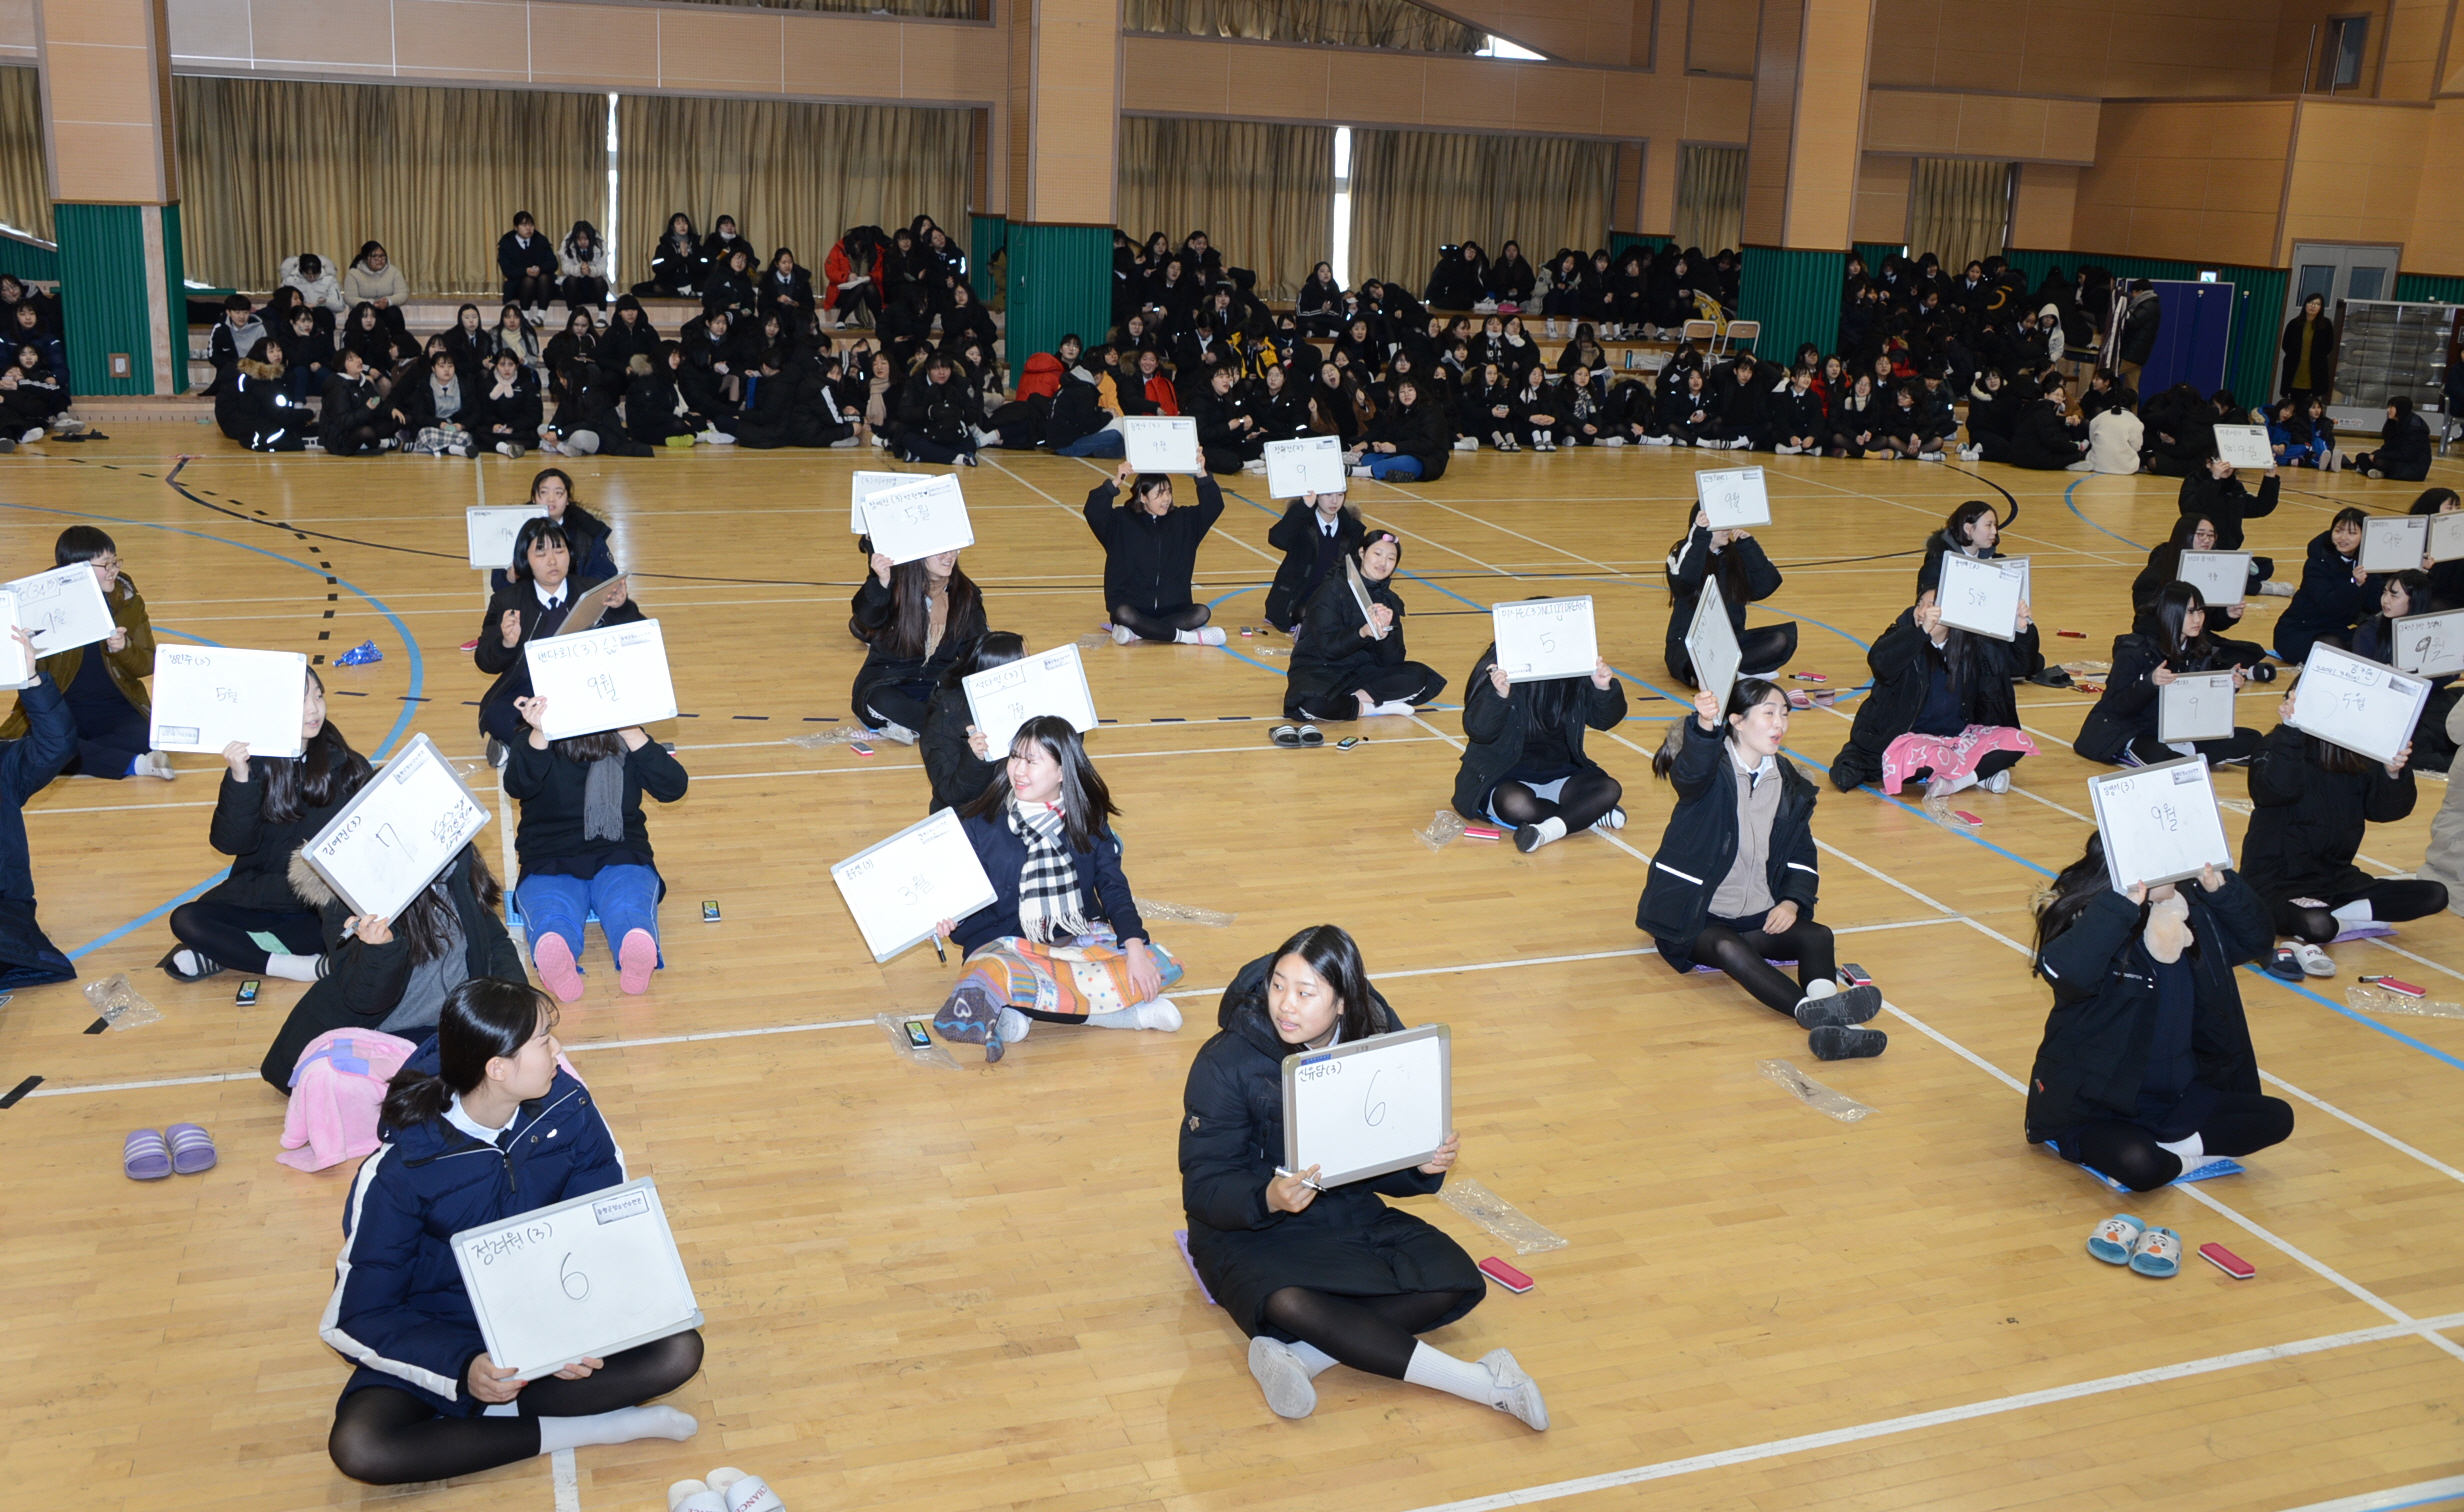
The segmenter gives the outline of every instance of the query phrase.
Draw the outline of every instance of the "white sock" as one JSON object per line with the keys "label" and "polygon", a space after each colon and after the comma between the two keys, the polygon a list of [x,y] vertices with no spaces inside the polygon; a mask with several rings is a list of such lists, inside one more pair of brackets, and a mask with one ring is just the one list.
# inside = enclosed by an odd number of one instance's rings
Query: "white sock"
{"label": "white sock", "polygon": [[998,1021],[1000,1038],[1004,1044],[1012,1044],[1027,1038],[1035,1021],[1014,1009],[1004,1007],[1001,1012]]}
{"label": "white sock", "polygon": [[1804,985],[1802,1000],[1816,1000],[1838,994],[1840,987],[1834,980],[1827,978],[1816,978]]}
{"label": "white sock", "polygon": [[2183,1140],[2172,1142],[2158,1142],[2158,1147],[2174,1154],[2181,1159],[2186,1170],[2195,1167],[2204,1158],[2204,1147],[2200,1134],[2195,1130]]}
{"label": "white sock", "polygon": [[2348,926],[2373,922],[2374,917],[2371,902],[2367,898],[2355,900],[2332,910],[2330,916]]}
{"label": "white sock", "polygon": [[1304,1341],[1291,1343],[1287,1347],[1300,1362],[1308,1374],[1313,1378],[1339,1362],[1315,1346]]}
{"label": "white sock", "polygon": [[1085,1021],[1088,1026],[1097,1028],[1134,1030],[1140,1027],[1135,1005],[1107,1012],[1090,1013]]}
{"label": "white sock", "polygon": [[1182,644],[1202,644],[1201,631],[1184,629],[1175,631],[1175,641]]}
{"label": "white sock", "polygon": [[173,964],[178,970],[188,975],[197,976],[205,974],[211,962],[194,949],[183,947],[175,952],[172,958]]}
{"label": "white sock", "polygon": [[662,1438],[679,1441],[691,1438],[698,1430],[698,1421],[691,1415],[668,1406],[637,1406],[589,1416],[567,1417],[542,1416],[538,1419],[541,1455],[578,1447],[614,1445],[649,1438]]}
{"label": "white sock", "polygon": [[1387,701],[1370,706],[1363,712],[1368,716],[1408,716],[1414,712],[1413,705],[1405,701]]}
{"label": "white sock", "polygon": [[267,975],[286,980],[312,982],[318,979],[321,957],[275,953],[270,955],[265,971]]}
{"label": "white sock", "polygon": [[1568,830],[1562,816],[1552,816],[1539,822],[1536,827],[1540,832],[1542,845],[1564,838]]}
{"label": "white sock", "polygon": [[1503,1398],[1489,1369],[1480,1362],[1457,1359],[1418,1341],[1408,1362],[1404,1378],[1408,1383],[1439,1390],[1485,1405],[1496,1406]]}

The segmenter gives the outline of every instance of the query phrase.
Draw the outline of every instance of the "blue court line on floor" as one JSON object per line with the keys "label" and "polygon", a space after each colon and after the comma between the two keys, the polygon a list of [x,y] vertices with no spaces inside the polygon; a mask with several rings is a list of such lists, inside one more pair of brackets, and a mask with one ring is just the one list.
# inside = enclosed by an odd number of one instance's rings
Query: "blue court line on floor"
{"label": "blue court line on floor", "polygon": [[2075,502],[2075,490],[2087,479],[2078,478],[2065,488],[2064,502],[2073,515],[2091,528],[2135,550],[2148,550],[2144,546],[2100,524],[2085,514]]}
{"label": "blue court line on floor", "polygon": [[224,648],[224,643],[190,632],[154,624],[153,629],[159,635],[168,635],[219,649]]}
{"label": "blue court line on floor", "polygon": [[[345,587],[380,613],[402,639],[410,662],[411,693],[416,696],[424,683],[424,663],[417,643],[407,626],[391,608],[370,592],[332,574],[329,570],[264,548],[185,528],[122,517],[5,502],[1,508],[112,523],[197,539],[270,558]],[[195,886],[91,940],[65,952],[72,962],[165,916],[176,907],[201,895],[229,875],[226,867]],[[416,705],[406,702],[392,729],[371,758],[380,761],[403,735],[416,713]],[[187,492],[178,482],[171,482],[176,491]]]}

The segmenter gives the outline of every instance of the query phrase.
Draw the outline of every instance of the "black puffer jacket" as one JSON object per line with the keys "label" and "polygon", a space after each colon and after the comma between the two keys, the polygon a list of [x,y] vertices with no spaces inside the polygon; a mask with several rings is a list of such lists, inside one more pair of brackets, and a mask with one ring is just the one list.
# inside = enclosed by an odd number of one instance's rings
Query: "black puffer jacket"
{"label": "black puffer jacket", "polygon": [[893,589],[882,584],[878,576],[868,572],[851,602],[851,628],[868,643],[868,652],[851,688],[851,705],[860,712],[867,708],[870,690],[878,686],[925,682],[937,685],[949,668],[972,653],[975,644],[987,628],[980,606],[963,617],[953,614],[929,655],[900,656],[885,648],[896,624],[897,610]]}
{"label": "black puffer jacket", "polygon": [[[1692,969],[1690,949],[1703,927],[1713,898],[1736,860],[1739,843],[1738,782],[1743,779],[1720,732],[1701,726],[1698,715],[1689,713],[1672,736],[1683,741],[1668,776],[1678,800],[1654,856],[1636,916],[1637,927],[1654,937],[1667,964],[1681,973]],[[1801,920],[1813,920],[1819,887],[1819,856],[1809,828],[1820,790],[1784,754],[1775,760],[1782,790],[1769,841],[1766,882],[1775,902],[1795,902]]]}
{"label": "black puffer jacket", "polygon": [[2281,725],[2268,734],[2250,764],[2248,784],[2253,813],[2243,841],[2242,872],[2261,896],[2273,902],[2300,896],[2330,899],[2368,887],[2375,879],[2352,864],[2368,824],[2397,822],[2412,813],[2418,795],[2411,767],[2392,777],[2381,763],[2370,761],[2362,773],[2330,773],[2310,758],[2308,734],[2289,725]]}
{"label": "black puffer jacket", "polygon": [[[1489,669],[1497,662],[1494,642],[1477,659],[1467,681],[1461,726],[1467,743],[1460,762],[1452,803],[1460,814],[1478,824],[1492,823],[1481,807],[1491,791],[1522,757],[1535,683],[1516,683],[1508,695],[1499,696],[1489,679]],[[1569,725],[1562,733],[1573,764],[1596,770],[1599,764],[1585,758],[1583,729],[1613,730],[1626,716],[1627,704],[1620,679],[1612,678],[1606,690],[1592,686],[1585,678],[1585,718]]]}
{"label": "black puffer jacket", "polygon": [[941,686],[934,690],[917,749],[932,789],[928,813],[959,806],[979,796],[1006,769],[1003,760],[976,757],[966,732],[972,723],[971,708],[962,686]]}
{"label": "black puffer jacket", "polygon": [[[1895,739],[1911,731],[1924,706],[1940,654],[1914,620],[1914,609],[1903,611],[1867,653],[1874,683],[1854,715],[1849,742],[1836,757],[1829,777],[1835,787],[1844,792],[1881,777],[1883,754]],[[2011,681],[2035,663],[2039,637],[2033,624],[2010,643],[1974,636],[1979,652],[1979,676],[1959,692],[1962,716],[1969,724],[2016,728],[2019,722]]]}
{"label": "black puffer jacket", "polygon": [[1177,505],[1159,518],[1134,501],[1115,507],[1117,487],[1110,479],[1091,489],[1082,511],[1092,533],[1105,549],[1105,604],[1125,605],[1157,616],[1183,608],[1192,601],[1195,564],[1199,547],[1226,507],[1219,487],[1210,477],[1199,477],[1195,485],[1200,501],[1195,507]]}
{"label": "black puffer jacket", "polygon": [[324,806],[304,809],[301,819],[287,823],[265,819],[262,811],[267,786],[263,757],[250,763],[250,778],[243,782],[225,770],[208,832],[213,849],[234,858],[227,877],[205,893],[199,901],[272,912],[297,912],[303,907],[288,876],[293,854],[315,836],[355,794],[357,789],[342,789]]}
{"label": "black puffer jacket", "polygon": [[1371,423],[1364,439],[1371,447],[1379,443],[1393,444],[1398,454],[1413,456],[1421,465],[1420,483],[1435,482],[1445,474],[1454,440],[1448,404],[1427,391],[1431,386],[1424,381],[1413,405],[1388,404]]}

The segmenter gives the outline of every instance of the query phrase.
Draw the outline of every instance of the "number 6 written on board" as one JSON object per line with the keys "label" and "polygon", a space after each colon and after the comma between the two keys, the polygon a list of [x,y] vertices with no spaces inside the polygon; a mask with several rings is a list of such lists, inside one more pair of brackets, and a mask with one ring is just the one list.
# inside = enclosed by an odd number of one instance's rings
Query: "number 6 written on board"
{"label": "number 6 written on board", "polygon": [[569,1268],[573,1255],[569,1252],[560,1263],[559,1278],[561,1287],[569,1298],[578,1301],[586,1299],[591,1289],[587,1274]]}
{"label": "number 6 written on board", "polygon": [[1376,1082],[1382,1072],[1374,1072],[1365,1090],[1363,1107],[1365,1124],[1371,1127],[1380,1126],[1387,1111],[1387,1104],[1381,1101],[1373,1101]]}

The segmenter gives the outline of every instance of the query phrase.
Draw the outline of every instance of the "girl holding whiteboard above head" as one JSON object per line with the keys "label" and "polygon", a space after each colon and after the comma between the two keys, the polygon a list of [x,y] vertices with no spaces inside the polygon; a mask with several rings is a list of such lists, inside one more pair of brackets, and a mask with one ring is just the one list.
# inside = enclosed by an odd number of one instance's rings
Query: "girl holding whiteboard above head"
{"label": "girl holding whiteboard above head", "polygon": [[[570,557],[569,576],[586,588],[618,575],[619,570],[612,556],[612,528],[574,500],[572,478],[560,468],[550,467],[535,474],[527,501],[547,510],[546,518],[560,526],[565,533]],[[490,592],[502,590],[512,581],[522,558],[517,554],[512,563],[491,573]]]}
{"label": "girl holding whiteboard above head", "polygon": [[1528,853],[1567,835],[1593,829],[1621,830],[1625,822],[1621,783],[1584,754],[1584,729],[1611,730],[1625,717],[1627,706],[1621,683],[1600,659],[1590,676],[1512,682],[1498,662],[1493,642],[1474,664],[1468,679],[1462,725],[1465,742],[1452,801],[1456,811],[1472,821],[1512,827],[1517,850]]}
{"label": "girl holding whiteboard above head", "polygon": [[2208,867],[2197,879],[2114,891],[2101,834],[2090,834],[2085,852],[2038,898],[2035,968],[2055,997],[2028,1082],[2025,1137],[2140,1192],[2163,1186],[2210,1157],[2237,1157],[2281,1143],[2293,1130],[2290,1104],[2263,1094],[2234,970],[2266,949],[2266,906],[2239,874]]}
{"label": "girl holding whiteboard above head", "polygon": [[692,1329],[526,1382],[493,1363],[448,1237],[624,1183],[624,1159],[590,1092],[559,1064],[555,1010],[544,994],[517,979],[465,981],[448,995],[436,1031],[391,1080],[382,1112],[381,1143],[359,1166],[344,1211],[345,1237],[319,1336],[357,1366],[337,1405],[328,1451],[343,1474],[374,1485],[442,1480],[576,1447],[692,1437],[699,1423],[675,1407],[639,1405],[677,1389],[700,1369],[704,1343]]}
{"label": "girl holding whiteboard above head", "polygon": [[1269,625],[1292,634],[1319,588],[1331,575],[1340,576],[1343,559],[1360,548],[1367,529],[1343,492],[1323,494],[1305,494],[1289,503],[1283,516],[1268,532],[1267,543],[1285,553],[1268,593],[1264,613]]}
{"label": "girl holding whiteboard above head", "polygon": [[1025,654],[1023,638],[1012,632],[988,631],[976,640],[972,654],[952,664],[935,687],[920,735],[919,754],[931,787],[930,812],[961,806],[983,794],[994,781],[1007,781],[1006,759],[991,751],[985,733],[972,722],[972,710],[964,688],[966,677],[1019,661]]}
{"label": "girl holding whiteboard above head", "polygon": [[2328,530],[2310,540],[2301,582],[2277,623],[2274,646],[2277,657],[2296,666],[2305,661],[2313,644],[2323,639],[2333,646],[2344,647],[2355,625],[2376,606],[2379,591],[2359,564],[2367,515],[2356,507],[2345,507],[2336,513]]}
{"label": "girl holding whiteboard above head", "polygon": [[876,552],[869,557],[870,570],[853,597],[851,626],[869,647],[851,690],[851,704],[860,723],[899,742],[914,745],[925,722],[934,688],[951,667],[968,656],[986,627],[981,593],[959,566],[960,553],[954,550],[893,566],[889,556]]}
{"label": "girl holding whiteboard above head", "polygon": [[288,1095],[301,1054],[319,1036],[336,1029],[374,1030],[415,1040],[437,1023],[448,994],[464,981],[484,976],[523,981],[522,959],[502,920],[502,888],[476,847],[466,846],[391,924],[376,915],[359,916],[298,853],[293,856],[288,876],[295,895],[319,914],[324,960],[318,977],[296,1003],[262,1061],[260,1071],[266,1082]]}
{"label": "girl holding whiteboard above head", "polygon": [[[176,981],[195,981],[229,968],[303,982],[315,982],[323,962],[324,941],[320,916],[293,891],[287,872],[295,852],[316,836],[373,775],[371,765],[326,718],[325,690],[318,674],[310,669],[303,715],[304,752],[297,758],[252,755],[244,742],[235,742],[223,752],[227,766],[208,834],[214,849],[234,858],[228,876],[199,898],[172,909],[168,923],[179,945],[158,964]],[[275,952],[257,937],[269,936],[284,948]]]}
{"label": "girl holding whiteboard above head", "polygon": [[1446,1392],[1511,1414],[1536,1431],[1550,1426],[1542,1393],[1509,1352],[1498,1348],[1476,1361],[1457,1358],[1416,1337],[1458,1322],[1485,1298],[1486,1281],[1465,1250],[1433,1225],[1379,1199],[1435,1194],[1459,1156],[1460,1140],[1452,1135],[1425,1164],[1320,1189],[1314,1167],[1288,1175],[1278,1164],[1284,1147],[1282,1061],[1297,1052],[1399,1031],[1406,1027],[1369,982],[1358,946],[1340,927],[1319,925],[1300,931],[1271,955],[1247,964],[1222,995],[1218,1033],[1201,1048],[1188,1074],[1178,1146],[1191,1261],[1208,1292],[1250,1339],[1249,1363],[1271,1410],[1287,1419],[1310,1416],[1316,1404],[1315,1377],[1334,1365]]}
{"label": "girl holding whiteboard above head", "polygon": [[541,979],[560,1001],[575,1002],[584,992],[578,969],[585,919],[595,911],[619,967],[621,991],[630,995],[645,993],[660,959],[656,909],[666,890],[653,858],[642,801],[645,795],[667,804],[683,798],[689,778],[681,763],[637,726],[550,741],[544,732],[546,699],[516,700],[530,733],[514,746],[502,777],[504,793],[522,805],[515,846],[521,869],[515,892]]}
{"label": "girl holding whiteboard above head", "polygon": [[1021,724],[1009,750],[1007,784],[994,784],[956,810],[996,895],[995,901],[963,919],[943,922],[938,932],[963,947],[969,971],[952,996],[967,999],[975,1022],[998,1021],[998,1036],[989,1052],[1026,1037],[1034,1020],[1124,1029],[1178,1030],[1183,1017],[1162,991],[1182,974],[1179,963],[1149,940],[1121,866],[1121,846],[1106,822],[1118,812],[1067,719],[1040,715]]}
{"label": "girl holding whiteboard above head", "polygon": [[[1446,679],[1427,665],[1408,660],[1403,635],[1404,602],[1391,584],[1402,546],[1399,537],[1382,530],[1372,533],[1359,553],[1327,578],[1308,607],[1293,648],[1285,702],[1287,719],[1339,721],[1371,716],[1410,715],[1414,705],[1429,702],[1445,688]],[[1351,573],[1357,571],[1358,593]]]}
{"label": "girl holding whiteboard above head", "polygon": [[1936,799],[1977,786],[1998,794],[2009,790],[2011,768],[2038,748],[2020,725],[2011,683],[2036,658],[2038,635],[2022,600],[2017,634],[2007,642],[1944,623],[1934,589],[1928,589],[1876,641],[1866,657],[1875,681],[1857,707],[1849,740],[1835,759],[1830,780],[1842,792],[1873,781],[1894,796],[1909,782],[1926,781],[1926,798]]}
{"label": "girl holding whiteboard above head", "polygon": [[[497,678],[481,700],[480,729],[491,741],[491,763],[501,767],[506,749],[525,737],[525,724],[514,703],[532,694],[524,647],[530,640],[554,635],[563,624],[578,594],[595,585],[573,581],[571,540],[560,525],[544,517],[525,521],[514,542],[512,579],[492,594],[473,651],[476,668]],[[602,626],[634,622],[643,618],[640,608],[629,601],[628,585],[618,585],[598,623]]]}
{"label": "girl holding whiteboard above head", "polygon": [[[122,568],[113,538],[94,526],[72,526],[62,532],[55,545],[55,568],[85,562],[95,574],[115,627],[108,640],[47,655],[38,664],[64,696],[78,733],[75,748],[60,772],[115,780],[130,777],[174,778],[169,756],[150,750],[150,697],[145,678],[152,676],[155,642],[144,599]],[[0,739],[17,739],[29,733],[23,698],[0,727]]]}
{"label": "girl holding whiteboard above head", "polygon": [[2236,691],[2245,685],[2257,660],[2255,645],[2217,640],[2207,632],[2207,610],[2198,588],[2189,582],[2167,582],[2140,612],[2137,628],[2116,638],[2106,687],[2075,737],[2074,752],[2085,759],[2121,766],[2147,765],[2191,754],[2203,755],[2214,765],[2247,760],[2259,744],[2259,731],[2236,725],[2230,738],[2167,745],[2160,740],[2163,690],[2181,676],[2231,673]]}
{"label": "girl holding whiteboard above head", "polygon": [[[1175,509],[1172,477],[1159,474],[1139,475],[1123,462],[1114,479],[1095,485],[1084,504],[1084,518],[1106,553],[1105,594],[1115,643],[1124,646],[1135,640],[1222,646],[1224,631],[1210,625],[1211,607],[1194,602],[1194,574],[1198,549],[1225,508],[1221,490],[1211,477],[1200,475],[1194,481],[1199,503],[1193,508]],[[1127,508],[1114,507],[1123,486],[1131,491]]]}
{"label": "girl holding whiteboard above head", "polygon": [[2390,824],[2410,816],[2418,794],[2407,745],[2393,762],[2382,763],[2292,726],[2293,698],[2288,694],[2279,709],[2283,722],[2267,736],[2250,763],[2249,790],[2253,811],[2243,842],[2241,873],[2266,904],[2281,941],[2265,969],[2281,977],[2334,975],[2334,962],[2318,947],[2331,942],[2344,930],[2427,917],[2447,907],[2447,888],[2436,880],[2374,877],[2353,864],[2368,824]]}
{"label": "girl holding whiteboard above head", "polygon": [[[1700,964],[1722,971],[1766,1007],[1790,1016],[1810,1034],[1810,1050],[1823,1061],[1878,1056],[1888,1046],[1885,1033],[1860,1027],[1882,1007],[1878,988],[1838,981],[1832,930],[1813,920],[1820,877],[1811,821],[1820,790],[1782,753],[1791,716],[1784,691],[1760,678],[1740,677],[1725,707],[1708,691],[1698,694],[1692,716],[1678,722],[1653,762],[1654,774],[1670,782],[1678,795],[1637,909],[1637,927],[1652,935],[1663,959],[1681,974]],[[1792,983],[1770,960],[1795,959],[1800,979]]]}
{"label": "girl holding whiteboard above head", "polygon": [[1716,580],[1741,652],[1740,671],[1750,675],[1771,675],[1793,658],[1797,647],[1797,629],[1793,622],[1746,629],[1746,605],[1777,593],[1783,577],[1748,530],[1712,530],[1701,509],[1693,509],[1689,534],[1673,546],[1664,565],[1672,600],[1666,640],[1666,662],[1674,678],[1689,688],[1698,683],[1686,641],[1705,582]]}

